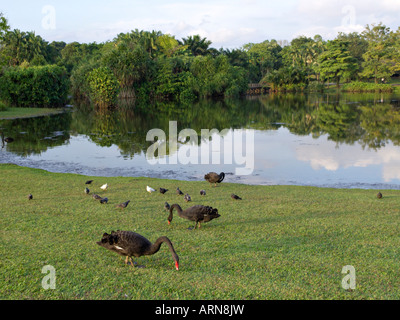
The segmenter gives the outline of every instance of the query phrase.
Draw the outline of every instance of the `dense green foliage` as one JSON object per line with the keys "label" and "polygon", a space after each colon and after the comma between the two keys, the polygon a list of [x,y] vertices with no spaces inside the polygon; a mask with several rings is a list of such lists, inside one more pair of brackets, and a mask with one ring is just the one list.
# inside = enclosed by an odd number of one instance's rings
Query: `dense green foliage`
{"label": "dense green foliage", "polygon": [[0,97],[12,106],[19,107],[57,107],[64,106],[67,100],[68,88],[68,79],[66,71],[64,67],[53,65],[26,67],[23,66],[11,67],[4,70],[3,74],[0,78]]}
{"label": "dense green foliage", "polygon": [[98,106],[102,107],[106,107],[114,105],[117,99],[119,88],[119,84],[115,76],[108,68],[104,67],[100,67],[92,70],[87,76],[87,81],[89,85],[90,90],[89,94],[93,103]]}
{"label": "dense green foliage", "polygon": [[[121,103],[121,99],[129,99],[139,101],[192,101],[198,98],[211,97],[232,97],[245,94],[248,88],[248,83],[259,83],[273,91],[322,91],[326,84],[333,83],[339,87],[343,82],[357,81],[381,83],[389,81],[391,76],[400,70],[400,29],[393,31],[381,24],[368,26],[360,33],[339,33],[336,39],[325,41],[318,34],[312,38],[303,36],[293,39],[289,45],[282,46],[275,40],[266,40],[260,43],[248,43],[237,49],[214,49],[210,41],[197,35],[189,36],[180,40],[169,34],[164,34],[160,31],[146,31],[135,29],[130,32],[118,34],[113,40],[102,43],[83,43],[47,42],[33,32],[23,32],[19,30],[10,30],[6,19],[0,15],[0,66],[35,66],[55,64],[66,69],[70,78],[70,92],[75,100],[91,102],[100,106],[106,106]],[[118,103],[114,99],[116,90],[112,89],[112,96],[95,94],[94,83],[89,84],[89,74],[94,70],[110,70],[118,82]],[[110,72],[107,77],[111,79]]]}

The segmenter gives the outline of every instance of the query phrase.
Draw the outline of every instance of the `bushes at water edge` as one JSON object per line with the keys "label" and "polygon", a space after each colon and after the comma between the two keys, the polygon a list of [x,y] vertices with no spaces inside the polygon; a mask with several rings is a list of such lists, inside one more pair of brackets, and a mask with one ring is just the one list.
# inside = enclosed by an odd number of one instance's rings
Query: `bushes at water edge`
{"label": "bushes at water edge", "polygon": [[0,98],[13,107],[61,107],[66,104],[68,91],[68,76],[65,68],[55,65],[25,67],[19,66],[6,69],[0,79]]}

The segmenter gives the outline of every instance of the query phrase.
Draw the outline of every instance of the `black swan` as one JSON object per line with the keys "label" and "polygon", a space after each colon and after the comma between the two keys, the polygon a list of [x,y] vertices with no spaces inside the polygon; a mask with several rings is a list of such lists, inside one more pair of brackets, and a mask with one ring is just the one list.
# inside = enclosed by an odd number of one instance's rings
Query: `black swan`
{"label": "black swan", "polygon": [[214,172],[210,172],[204,176],[204,179],[210,183],[210,186],[213,182],[214,183],[215,187],[217,183],[221,183],[224,180],[225,176],[224,172],[221,172],[218,176],[218,174]]}
{"label": "black swan", "polygon": [[111,251],[118,253],[119,255],[126,256],[125,263],[128,264],[129,259],[133,267],[132,257],[139,257],[145,255],[152,255],[158,252],[160,248],[161,244],[165,242],[168,246],[174,260],[176,269],[177,271],[179,268],[179,258],[175,251],[173,246],[171,242],[167,237],[163,236],[158,238],[153,245],[148,239],[137,233],[129,231],[122,231],[118,230],[117,232],[113,231],[112,230],[111,234],[104,233],[101,241],[95,242],[99,245]]}
{"label": "black swan", "polygon": [[173,204],[170,208],[170,214],[168,218],[168,223],[170,224],[173,218],[173,209],[176,208],[179,217],[192,221],[196,222],[194,229],[196,229],[198,223],[200,229],[202,223],[208,222],[214,219],[220,217],[220,214],[218,214],[218,209],[207,206],[200,205],[196,205],[184,210],[177,204]]}
{"label": "black swan", "polygon": [[122,208],[122,209],[127,207],[130,201],[131,200],[129,200],[125,202],[117,205],[116,208]]}
{"label": "black swan", "polygon": [[234,194],[231,194],[231,198],[235,200],[241,200],[243,199],[238,196]]}

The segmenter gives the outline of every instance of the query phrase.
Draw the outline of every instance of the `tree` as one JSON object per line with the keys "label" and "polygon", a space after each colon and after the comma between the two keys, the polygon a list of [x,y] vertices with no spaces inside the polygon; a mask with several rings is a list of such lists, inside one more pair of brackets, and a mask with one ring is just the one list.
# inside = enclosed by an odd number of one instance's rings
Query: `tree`
{"label": "tree", "polygon": [[187,38],[183,38],[180,44],[187,46],[188,50],[195,56],[199,56],[199,55],[203,56],[209,54],[210,50],[209,46],[213,43],[205,38],[201,38],[200,35],[194,35],[192,36],[188,36]]}
{"label": "tree", "polygon": [[319,56],[318,61],[319,63],[318,70],[322,78],[326,80],[332,80],[336,82],[338,88],[339,88],[341,79],[349,80],[351,76],[355,71],[358,67],[356,59],[351,55],[348,49],[349,42],[347,41],[335,39],[327,42],[326,50]]}
{"label": "tree", "polygon": [[[360,71],[362,68],[362,64],[364,61],[363,55],[364,55],[368,48],[368,44],[367,40],[358,33],[356,32],[351,33],[347,34],[340,32],[337,37],[336,39],[344,41],[346,41],[349,43],[348,47],[347,47],[350,53],[356,60]],[[358,74],[355,74],[355,77],[358,77]]]}
{"label": "tree", "polygon": [[395,49],[391,32],[389,27],[387,27],[381,23],[377,25],[372,25],[372,28],[368,25],[361,35],[368,43],[368,47],[366,51],[363,55],[364,62],[362,63],[363,71],[359,74],[363,77],[368,78],[374,78],[376,84],[378,83],[378,79],[388,79],[396,70],[396,64],[394,61],[398,55]]}
{"label": "tree", "polygon": [[7,32],[8,32],[10,28],[8,24],[8,20],[4,17],[3,13],[0,12],[0,45],[3,38]]}
{"label": "tree", "polygon": [[2,53],[4,57],[7,61],[10,66],[16,66],[21,64],[25,61],[29,63],[33,60],[37,62],[41,60],[41,64],[45,64],[47,60],[46,59],[46,50],[48,43],[41,38],[40,36],[36,36],[34,32],[24,32],[17,29],[12,30],[14,31],[9,31],[4,35],[2,43]]}
{"label": "tree", "polygon": [[257,72],[255,75],[251,75],[253,81],[259,82],[268,72],[279,69],[282,65],[282,58],[281,53],[282,49],[276,40],[267,40],[263,42],[255,44],[253,43],[249,43],[243,46],[244,49],[248,55],[250,64],[256,67]]}

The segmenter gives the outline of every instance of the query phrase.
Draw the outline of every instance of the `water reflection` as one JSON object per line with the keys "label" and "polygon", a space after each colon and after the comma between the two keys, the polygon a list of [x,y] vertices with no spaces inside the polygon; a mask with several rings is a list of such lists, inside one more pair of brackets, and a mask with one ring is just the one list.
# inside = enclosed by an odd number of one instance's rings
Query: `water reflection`
{"label": "water reflection", "polygon": [[[286,94],[236,100],[214,101],[205,100],[189,106],[164,103],[151,106],[146,105],[100,112],[86,106],[75,106],[74,111],[48,117],[11,120],[0,120],[0,128],[5,135],[14,137],[15,141],[1,149],[1,162],[12,162],[23,165],[43,168],[51,171],[76,172],[93,175],[144,175],[170,178],[201,179],[205,170],[224,171],[231,173],[227,180],[250,183],[271,184],[303,184],[331,186],[374,186],[384,184],[396,189],[400,178],[400,171],[396,165],[400,157],[400,126],[399,97],[393,94],[335,95],[292,95]],[[190,153],[190,148],[200,148],[210,142],[201,138],[201,129],[234,130],[251,129],[255,134],[254,153],[255,170],[251,176],[234,176],[234,164],[230,165],[150,165],[144,155],[153,142],[145,140],[149,130],[159,128],[168,134],[170,121],[177,121],[179,130],[190,128],[197,132],[199,146],[187,146],[183,140],[176,149],[170,148],[166,139],[167,158],[178,152],[183,145]],[[221,153],[221,157],[230,155]]]}

